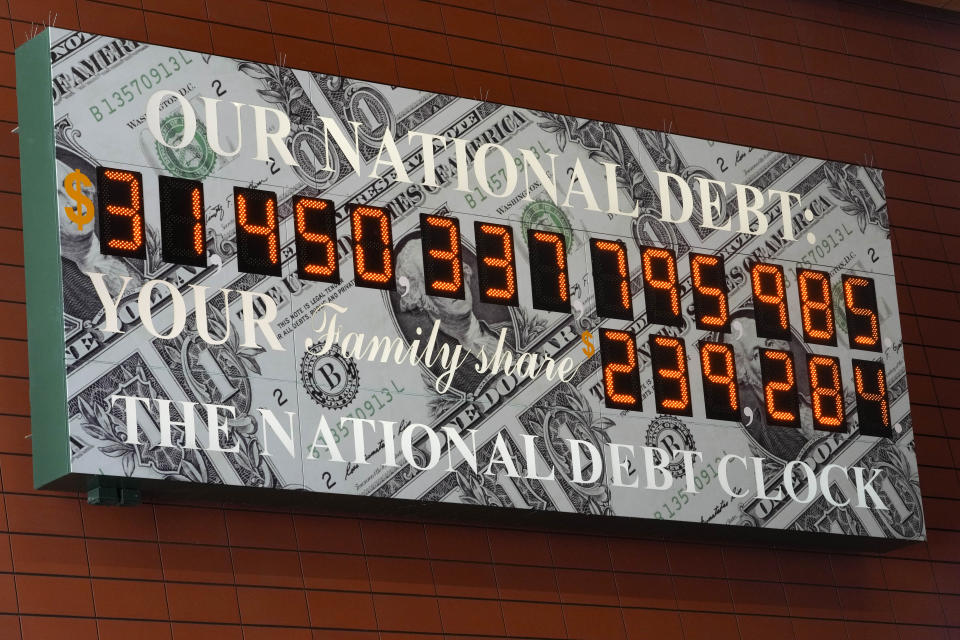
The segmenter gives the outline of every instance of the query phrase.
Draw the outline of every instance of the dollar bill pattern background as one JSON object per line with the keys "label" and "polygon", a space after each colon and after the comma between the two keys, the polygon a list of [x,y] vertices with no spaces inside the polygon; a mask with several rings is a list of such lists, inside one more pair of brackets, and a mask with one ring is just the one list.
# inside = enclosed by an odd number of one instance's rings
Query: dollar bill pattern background
{"label": "dollar bill pattern background", "polygon": [[[143,172],[149,254],[144,261],[100,256],[95,224],[80,230],[60,213],[72,467],[78,472],[498,506],[904,538],[923,538],[924,531],[882,177],[872,169],[500,105],[143,44],[117,65],[58,100],[55,116],[58,180],[77,169],[91,176],[99,163]],[[849,361],[842,358],[849,434],[816,433],[809,422],[809,393],[802,396],[806,419],[799,431],[763,425],[757,347],[765,343],[754,334],[747,271],[753,261],[770,259],[829,270],[836,284],[840,272],[863,271],[876,278],[892,420],[899,427],[892,440],[858,436]],[[601,162],[617,162],[621,202],[639,201],[641,214],[634,219],[555,206],[539,183],[530,184],[531,201],[456,192],[452,149],[438,152],[437,189],[398,182],[393,171],[371,178],[355,175],[340,151],[325,172],[321,116],[363,122],[362,156],[372,159],[385,126],[400,140],[412,129],[485,142],[557,155],[557,173],[567,175],[578,157],[592,176],[602,176]],[[690,300],[686,254],[696,249],[725,257],[733,333],[724,335],[698,331],[685,307],[686,326],[668,331],[687,340],[692,397],[700,398],[695,344],[706,337],[735,344],[744,414],[741,425],[654,415],[646,339],[662,329],[649,323],[642,309],[639,245],[667,246],[677,253],[684,304]],[[439,370],[356,361],[337,352],[321,361],[304,350],[320,304],[333,301],[354,311],[348,315],[351,330],[411,339],[413,328],[440,322],[443,343],[489,349],[503,328],[510,348],[583,361],[581,333],[601,326],[628,327],[637,333],[646,411],[626,414],[603,406],[598,353],[592,356],[570,382],[554,383],[472,373],[470,359],[446,395],[433,391]],[[511,223],[517,235],[535,225],[568,233],[571,297],[578,305],[573,315],[532,310],[522,297],[519,309],[477,302],[476,263],[468,224],[462,223],[467,301],[450,305],[423,295],[417,226],[421,211]],[[259,407],[299,414],[301,451],[308,451],[320,415],[397,420],[476,431],[479,463],[488,461],[499,432],[522,465],[520,434],[536,434],[538,464],[557,469],[557,481],[473,475],[462,461],[453,472],[305,460],[264,452]],[[410,286],[389,294],[353,286],[349,243],[340,242],[342,285],[301,282],[296,276],[290,201],[296,195],[319,195],[336,203],[339,238],[348,236],[347,204],[366,203],[389,207],[400,273]],[[799,192],[813,219],[794,215],[795,243],[779,239],[780,207],[766,206],[772,232],[757,237],[662,222],[655,186],[655,170],[670,171],[691,182],[699,177]],[[834,507],[821,497],[808,504],[726,496],[711,465],[725,452],[764,457],[767,489],[776,490],[786,461],[803,459],[816,469],[828,464],[884,468],[883,495],[893,507],[888,512]],[[137,288],[150,278],[170,281],[189,300],[190,285],[264,292],[281,310],[275,324],[284,352],[239,347],[240,306],[233,293],[226,308],[219,294],[208,299],[212,335],[231,335],[222,345],[207,345],[198,336],[192,314],[184,334],[172,340],[152,339],[141,325],[134,306]],[[645,492],[612,486],[608,468],[591,487],[569,482],[570,460],[561,439],[698,449],[705,455],[693,472],[703,479],[699,493]],[[140,418],[141,447],[123,443],[120,408],[105,410],[105,396],[135,391],[137,395],[231,405],[236,411],[226,454],[158,446],[158,429],[150,414]],[[282,109],[293,123],[287,145],[300,166],[216,155],[206,140],[200,95]],[[204,180],[209,266],[202,268],[173,265],[160,260],[156,181],[158,173]],[[283,278],[237,273],[231,197],[233,185],[276,190],[280,204]],[[628,244],[636,318],[629,322],[603,321],[595,315],[586,241],[593,236],[620,237]],[[178,90],[193,104],[201,121],[193,142],[177,154],[154,142],[142,117],[148,95],[158,88]],[[174,76],[98,120],[92,113],[99,97],[163,61],[178,65]],[[121,306],[124,334],[104,334],[102,309],[84,270],[104,272],[115,293],[121,276],[132,278]],[[151,308],[161,331],[170,326],[170,300],[160,295]],[[413,152],[402,159],[414,183],[422,182],[423,157]],[[830,490],[837,499],[852,496],[852,478],[835,478]],[[339,427],[334,434],[345,458],[353,458],[351,434]],[[520,289],[530,278],[523,244],[517,244]],[[173,109],[162,120],[166,132],[182,131],[182,116]],[[834,354],[847,345],[838,303],[839,347],[815,349]],[[789,345],[798,358],[810,350],[796,334]],[[384,443],[369,440],[364,456],[375,460]],[[91,50],[110,38],[86,35]],[[54,29],[55,43],[77,33]],[[429,442],[418,441],[417,453],[427,459]],[[52,56],[55,74],[70,62]],[[748,479],[732,474],[735,487],[749,487]],[[735,209],[728,195],[720,220]],[[221,132],[225,149],[240,142]],[[798,327],[797,306],[791,306],[791,324]],[[468,317],[469,331],[452,320]],[[73,202],[61,191],[61,205]]]}

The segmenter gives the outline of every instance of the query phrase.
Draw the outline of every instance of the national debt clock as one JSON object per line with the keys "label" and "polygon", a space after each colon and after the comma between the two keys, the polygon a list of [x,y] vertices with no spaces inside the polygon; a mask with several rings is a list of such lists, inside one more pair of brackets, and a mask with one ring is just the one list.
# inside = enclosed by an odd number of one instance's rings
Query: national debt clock
{"label": "national debt clock", "polygon": [[610,517],[641,527],[656,520],[902,540],[925,538],[882,172],[877,169],[307,71],[51,27],[16,51],[35,479],[39,488],[79,488],[108,481],[159,493],[172,484],[220,486],[330,494]]}

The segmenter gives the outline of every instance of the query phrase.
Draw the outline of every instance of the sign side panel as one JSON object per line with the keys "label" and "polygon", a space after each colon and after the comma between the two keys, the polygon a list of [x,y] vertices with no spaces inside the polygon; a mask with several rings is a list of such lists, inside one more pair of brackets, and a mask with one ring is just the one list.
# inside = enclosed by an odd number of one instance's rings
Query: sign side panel
{"label": "sign side panel", "polygon": [[34,483],[39,489],[70,472],[69,436],[67,431],[63,312],[58,221],[56,216],[57,194],[55,179],[53,111],[51,91],[50,31],[46,30],[16,49],[16,61],[22,202],[29,354],[31,421]]}

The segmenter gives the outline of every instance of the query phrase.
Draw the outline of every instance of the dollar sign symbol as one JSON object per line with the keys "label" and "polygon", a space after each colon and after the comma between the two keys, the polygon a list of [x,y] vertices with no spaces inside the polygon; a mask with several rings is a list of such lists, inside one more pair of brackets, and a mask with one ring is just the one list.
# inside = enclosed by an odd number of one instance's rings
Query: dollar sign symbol
{"label": "dollar sign symbol", "polygon": [[74,170],[64,178],[64,188],[68,196],[76,202],[76,208],[68,206],[64,207],[67,217],[78,225],[78,229],[82,231],[84,225],[92,221],[94,217],[93,201],[82,192],[82,188],[92,187],[92,182],[86,175],[78,170]]}
{"label": "dollar sign symbol", "polygon": [[586,346],[581,349],[588,358],[593,356],[595,352],[595,348],[592,342],[593,337],[591,331],[584,331],[581,335],[581,339]]}

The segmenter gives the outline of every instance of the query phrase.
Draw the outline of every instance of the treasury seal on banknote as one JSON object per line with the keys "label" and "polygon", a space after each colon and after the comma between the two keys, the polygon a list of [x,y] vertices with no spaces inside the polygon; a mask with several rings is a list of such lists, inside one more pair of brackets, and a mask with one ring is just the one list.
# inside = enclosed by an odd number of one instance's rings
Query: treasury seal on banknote
{"label": "treasury seal on banknote", "polygon": [[345,101],[343,106],[344,112],[349,121],[360,121],[366,126],[358,128],[358,135],[367,144],[372,147],[379,148],[384,128],[396,131],[396,118],[389,103],[381,93],[369,85],[360,84],[347,86],[343,96]]}
{"label": "treasury seal on banknote", "polygon": [[525,243],[530,229],[540,229],[560,233],[564,236],[567,254],[572,251],[574,238],[571,223],[566,213],[551,200],[538,200],[533,201],[525,207],[521,218],[522,230],[521,241]]}
{"label": "treasury seal on banknote", "polygon": [[339,345],[335,344],[325,353],[319,355],[311,351],[305,353],[301,362],[301,380],[304,387],[315,402],[328,409],[340,409],[350,404],[356,396],[359,386],[359,373],[354,359],[343,354]]}
{"label": "treasury seal on banknote", "polygon": [[666,467],[673,477],[678,479],[684,476],[685,472],[682,460],[675,457],[678,452],[683,450],[694,451],[696,446],[691,432],[681,420],[673,416],[664,415],[652,420],[647,430],[646,443],[647,447],[658,447],[668,452],[673,461]]}
{"label": "treasury seal on banknote", "polygon": [[[180,149],[175,149],[157,142],[155,144],[157,155],[165,170],[179,177],[192,180],[203,180],[212,172],[216,164],[216,155],[208,143],[204,123],[197,121],[196,126],[196,132],[191,143]],[[174,113],[164,118],[161,122],[160,127],[162,134],[161,138],[177,145],[182,140],[184,128],[184,118],[182,113]]]}

